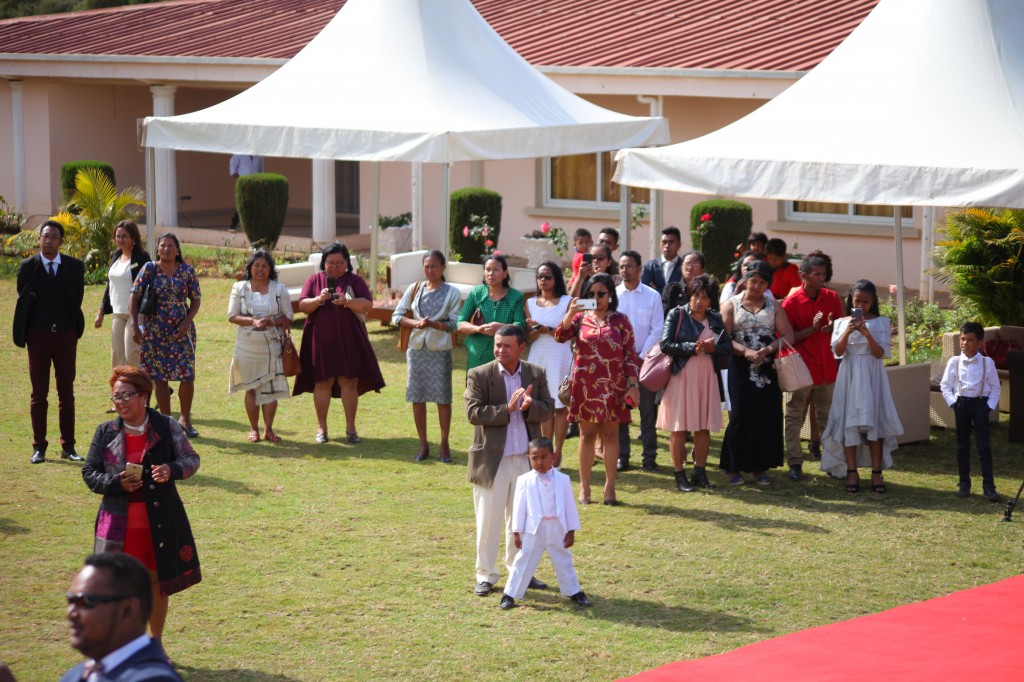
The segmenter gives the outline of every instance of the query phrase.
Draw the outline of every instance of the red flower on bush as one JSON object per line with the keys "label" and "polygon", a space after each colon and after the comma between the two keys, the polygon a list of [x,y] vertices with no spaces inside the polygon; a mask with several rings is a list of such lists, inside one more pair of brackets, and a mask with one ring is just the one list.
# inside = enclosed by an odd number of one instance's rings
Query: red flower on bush
{"label": "red flower on bush", "polygon": [[469,226],[464,226],[463,230],[462,232],[463,236],[468,238],[470,235],[470,231],[468,227]]}
{"label": "red flower on bush", "polygon": [[540,228],[542,233],[547,234],[550,232],[551,228],[549,222],[545,222],[541,224]]}
{"label": "red flower on bush", "polygon": [[485,245],[488,247],[492,247],[494,244],[494,242],[493,241],[488,239],[488,240],[485,241]]}
{"label": "red flower on bush", "polygon": [[191,546],[186,545],[181,547],[179,551],[179,557],[181,561],[186,563],[191,561],[194,555],[193,550]]}
{"label": "red flower on bush", "polygon": [[706,213],[701,216],[701,221],[711,221],[712,217],[710,213]]}

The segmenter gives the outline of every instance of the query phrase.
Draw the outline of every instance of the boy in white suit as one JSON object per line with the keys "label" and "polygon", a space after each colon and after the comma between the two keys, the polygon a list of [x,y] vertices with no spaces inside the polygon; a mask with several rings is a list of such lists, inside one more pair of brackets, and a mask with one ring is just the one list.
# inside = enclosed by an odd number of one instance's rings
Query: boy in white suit
{"label": "boy in white suit", "polygon": [[553,468],[554,455],[551,439],[537,438],[529,443],[529,457],[532,470],[517,478],[511,519],[515,545],[518,550],[499,607],[504,610],[515,608],[515,600],[524,597],[530,579],[546,549],[549,553],[557,577],[560,593],[579,606],[591,606],[591,602],[581,590],[574,567],[572,554],[569,550],[574,544],[576,530],[581,528],[569,477]]}

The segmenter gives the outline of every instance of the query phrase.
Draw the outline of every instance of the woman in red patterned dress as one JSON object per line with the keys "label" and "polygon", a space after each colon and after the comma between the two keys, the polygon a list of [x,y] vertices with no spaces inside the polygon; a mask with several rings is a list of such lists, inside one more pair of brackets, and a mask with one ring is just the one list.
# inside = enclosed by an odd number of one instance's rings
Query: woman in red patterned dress
{"label": "woman in red patterned dress", "polygon": [[613,279],[608,274],[600,273],[591,277],[584,286],[582,298],[596,300],[596,310],[583,310],[574,298],[554,336],[560,342],[575,340],[576,346],[572,375],[569,420],[578,422],[580,427],[579,455],[581,484],[579,503],[590,504],[590,476],[593,464],[596,440],[599,436],[604,444],[603,456],[606,474],[604,505],[618,505],[615,490],[616,465],[619,457],[618,436],[619,424],[631,422],[629,405],[638,405],[639,393],[637,386],[640,362],[635,350],[633,329],[627,317],[617,311],[617,298]]}

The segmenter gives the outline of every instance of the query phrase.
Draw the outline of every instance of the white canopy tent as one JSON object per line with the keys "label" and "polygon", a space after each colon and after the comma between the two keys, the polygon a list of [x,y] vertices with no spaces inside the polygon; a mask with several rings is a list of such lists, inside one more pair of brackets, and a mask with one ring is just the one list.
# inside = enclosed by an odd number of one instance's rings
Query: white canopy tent
{"label": "white canopy tent", "polygon": [[[817,67],[776,98],[737,122],[695,140],[656,149],[625,149],[618,153],[615,180],[626,185],[715,195],[885,205],[894,205],[900,338],[905,338],[904,299],[900,206],[971,206],[1024,207],[1024,39],[1024,4],[1018,0],[882,0],[862,24]],[[905,362],[905,346],[901,342],[900,361]]]}
{"label": "white canopy tent", "polygon": [[[158,148],[318,159],[452,163],[460,161],[510,159],[587,153],[668,142],[668,126],[663,118],[632,117],[603,109],[561,88],[526,62],[486,22],[468,0],[349,0],[336,16],[304,49],[272,75],[229,100],[200,111],[177,116],[146,118],[142,141],[148,149]],[[375,166],[372,260],[376,261],[378,171]],[[442,226],[442,249],[447,247],[447,219]]]}

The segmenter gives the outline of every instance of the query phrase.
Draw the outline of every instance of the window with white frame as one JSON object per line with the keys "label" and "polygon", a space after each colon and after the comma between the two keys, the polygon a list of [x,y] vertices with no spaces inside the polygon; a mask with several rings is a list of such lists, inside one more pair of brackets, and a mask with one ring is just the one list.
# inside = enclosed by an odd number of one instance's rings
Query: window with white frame
{"label": "window with white frame", "polygon": [[[544,160],[544,202],[546,206],[569,208],[617,208],[620,200],[620,185],[611,181],[614,171],[613,151],[601,153],[551,157]],[[649,189],[630,187],[630,201],[635,204],[649,204]]]}
{"label": "window with white frame", "polygon": [[[891,224],[894,215],[892,206],[852,204],[825,202],[797,201],[785,202],[785,220],[802,221],[842,222],[869,224]],[[901,211],[901,217],[905,219],[912,219],[912,207],[904,206]]]}

